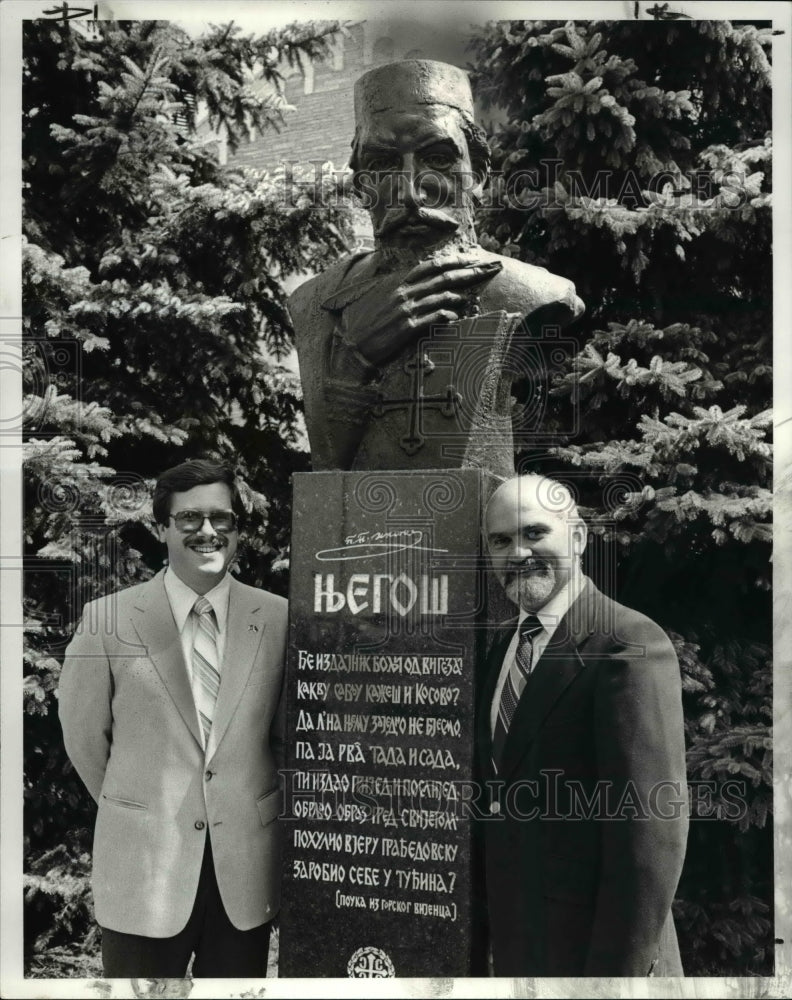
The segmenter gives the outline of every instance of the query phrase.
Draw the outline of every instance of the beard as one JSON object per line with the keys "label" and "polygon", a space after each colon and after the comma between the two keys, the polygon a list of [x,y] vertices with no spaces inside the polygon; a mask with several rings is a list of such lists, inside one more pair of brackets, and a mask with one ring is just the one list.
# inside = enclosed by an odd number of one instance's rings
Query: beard
{"label": "beard", "polygon": [[505,574],[504,588],[509,599],[524,611],[533,612],[540,610],[561,586],[561,581],[553,565],[543,560],[535,560],[528,566],[518,571],[510,571]]}
{"label": "beard", "polygon": [[[375,231],[375,242],[386,268],[411,267],[430,257],[441,256],[446,253],[462,252],[478,245],[473,220],[473,203],[466,199],[462,211],[454,214],[444,212],[440,209],[418,208],[393,208],[387,212]],[[400,239],[400,232],[405,225],[415,225],[423,223],[427,228],[422,234],[404,234],[405,239]]]}

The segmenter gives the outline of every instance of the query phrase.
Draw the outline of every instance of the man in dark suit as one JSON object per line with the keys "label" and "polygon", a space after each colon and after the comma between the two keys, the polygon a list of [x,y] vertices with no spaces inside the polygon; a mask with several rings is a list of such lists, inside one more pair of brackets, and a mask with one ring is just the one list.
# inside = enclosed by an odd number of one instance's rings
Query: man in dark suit
{"label": "man in dark suit", "polygon": [[227,572],[238,547],[237,498],[232,469],[216,462],[194,461],[170,469],[159,477],[152,502],[159,538],[167,545],[169,566],[147,582],[90,603],[66,654],[59,690],[59,710],[67,753],[98,806],[93,853],[93,888],[96,918],[102,929],[104,975],[112,977],[183,977],[194,954],[193,975],[206,977],[265,976],[271,922],[279,909],[280,853],[278,759],[283,745],[281,695],[288,605],[282,598],[237,582]]}
{"label": "man in dark suit", "polygon": [[529,474],[506,481],[493,495],[485,513],[485,533],[493,570],[520,614],[500,631],[489,654],[479,707],[478,758],[487,798],[481,828],[494,974],[510,976],[667,976],[683,974],[670,908],[683,864],[687,831],[686,783],[680,673],[674,649],[664,632],[650,619],[605,597],[580,570],[588,533],[565,486],[543,477]]}

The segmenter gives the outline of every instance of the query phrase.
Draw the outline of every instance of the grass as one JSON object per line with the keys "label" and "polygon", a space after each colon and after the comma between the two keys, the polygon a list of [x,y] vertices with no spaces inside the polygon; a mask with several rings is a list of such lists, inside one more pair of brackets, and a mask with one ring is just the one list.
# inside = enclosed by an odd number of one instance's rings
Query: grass
{"label": "grass", "polygon": [[[88,979],[102,978],[101,950],[98,945],[87,950],[78,946],[61,945],[34,953],[26,962],[25,977],[35,979],[59,979],[63,978]],[[271,934],[267,973],[268,978],[277,977],[278,969],[279,936],[277,926]],[[186,974],[189,978],[189,967]]]}

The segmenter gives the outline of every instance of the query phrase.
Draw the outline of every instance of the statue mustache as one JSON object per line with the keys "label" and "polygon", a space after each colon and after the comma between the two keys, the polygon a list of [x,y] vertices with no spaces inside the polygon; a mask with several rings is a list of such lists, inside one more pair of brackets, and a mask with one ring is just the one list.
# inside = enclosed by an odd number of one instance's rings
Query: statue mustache
{"label": "statue mustache", "polygon": [[435,209],[422,208],[407,209],[401,207],[387,210],[377,231],[377,236],[385,236],[406,225],[413,225],[422,223],[435,228],[448,231],[457,229],[460,225],[456,220],[443,212]]}

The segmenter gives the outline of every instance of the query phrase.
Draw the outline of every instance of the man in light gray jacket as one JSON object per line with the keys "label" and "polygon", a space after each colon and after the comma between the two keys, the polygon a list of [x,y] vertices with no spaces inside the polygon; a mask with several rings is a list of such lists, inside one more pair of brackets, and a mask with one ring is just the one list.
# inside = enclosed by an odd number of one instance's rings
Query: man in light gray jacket
{"label": "man in light gray jacket", "polygon": [[158,478],[153,503],[157,530],[168,551],[168,568],[149,581],[89,603],[66,653],[59,690],[60,715],[67,753],[98,806],[93,855],[93,889],[97,922],[102,926],[104,974],[111,977],[182,977],[194,955],[193,976],[265,976],[271,922],[279,907],[280,853],[278,759],[282,744],[282,682],[287,620],[285,599],[241,584],[227,574],[238,544],[237,498],[232,469],[217,462],[191,461],[166,471]]}

